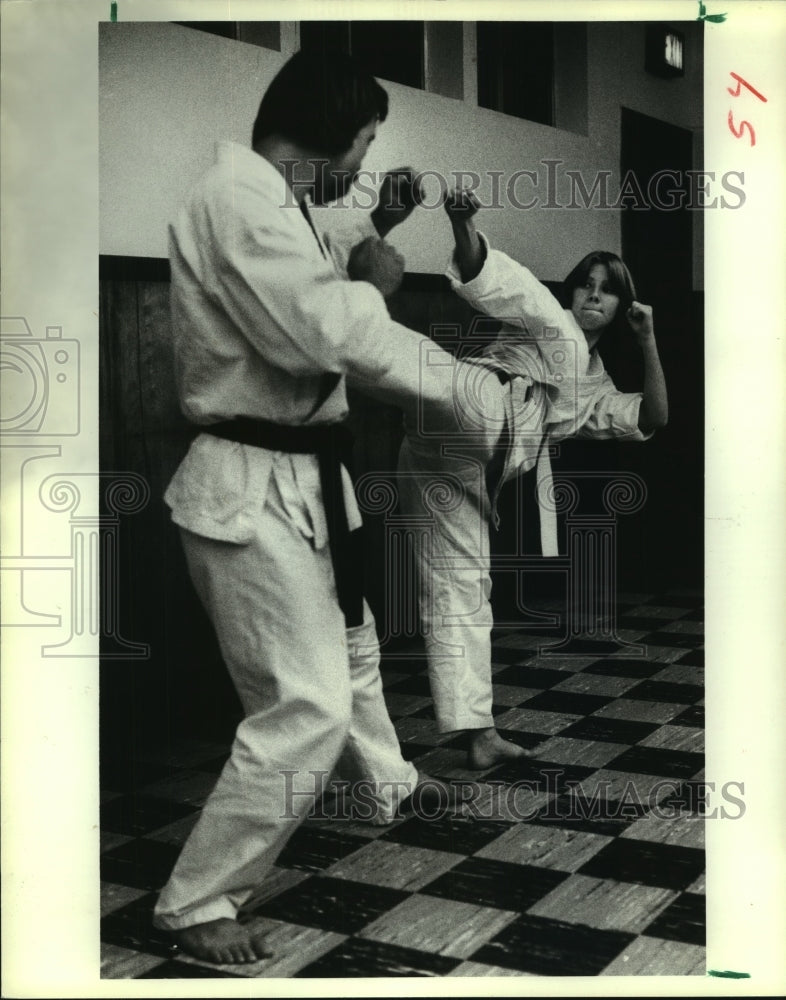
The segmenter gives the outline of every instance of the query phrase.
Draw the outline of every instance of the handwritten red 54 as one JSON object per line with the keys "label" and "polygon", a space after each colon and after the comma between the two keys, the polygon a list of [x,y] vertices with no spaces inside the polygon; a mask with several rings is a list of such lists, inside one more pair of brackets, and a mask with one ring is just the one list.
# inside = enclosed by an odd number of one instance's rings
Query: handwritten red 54
{"label": "handwritten red 54", "polygon": [[[754,127],[749,121],[745,120],[741,121],[738,127],[735,123],[732,110],[730,109],[728,115],[728,126],[735,138],[741,138],[746,129],[749,133],[750,143],[752,147],[756,145],[756,137]],[[737,81],[736,89],[727,88],[728,92],[735,98],[739,97],[743,86],[758,99],[766,104],[767,98],[750,84],[736,73],[732,72],[730,74],[733,79]]]}

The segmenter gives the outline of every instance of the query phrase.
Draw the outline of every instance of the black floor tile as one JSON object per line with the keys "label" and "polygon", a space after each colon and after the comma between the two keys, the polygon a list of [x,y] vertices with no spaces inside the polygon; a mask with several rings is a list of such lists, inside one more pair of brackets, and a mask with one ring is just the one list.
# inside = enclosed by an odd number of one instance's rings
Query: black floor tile
{"label": "black floor tile", "polygon": [[626,699],[682,704],[692,704],[704,697],[704,686],[683,683],[675,683],[650,680],[646,680],[625,692]]}
{"label": "black floor tile", "polygon": [[607,676],[634,678],[647,678],[663,669],[664,663],[655,663],[642,659],[627,659],[621,658],[615,659],[603,658],[585,667],[582,672]]}
{"label": "black floor tile", "polygon": [[567,795],[561,795],[547,803],[531,821],[534,825],[555,826],[574,831],[616,837],[632,824],[649,812],[648,807],[637,800],[630,799],[622,800],[589,797],[574,793]]}
{"label": "black floor tile", "polygon": [[667,777],[690,778],[704,767],[704,754],[691,752],[641,746],[636,746],[630,748],[605,765],[607,769]]}
{"label": "black floor tile", "polygon": [[541,667],[530,666],[524,664],[508,667],[495,674],[493,678],[494,684],[505,684],[527,688],[542,689],[548,689],[570,677],[570,673],[565,671]]}
{"label": "black floor tile", "polygon": [[[436,721],[436,717],[433,704],[429,704],[413,712],[408,713],[407,717],[418,718],[423,718]],[[390,713],[392,719],[400,718],[402,716],[396,716],[392,713]]]}
{"label": "black floor tile", "polygon": [[704,636],[688,633],[665,631],[654,631],[644,636],[638,641],[645,645],[667,646],[691,649],[695,649],[704,645]]}
{"label": "black floor tile", "polygon": [[702,607],[704,602],[703,595],[699,594],[694,596],[681,594],[670,594],[666,595],[659,595],[640,602],[644,604],[666,607],[685,608],[694,609]]}
{"label": "black floor tile", "polygon": [[539,975],[598,975],[637,935],[620,931],[598,930],[579,924],[572,924],[550,919],[523,915],[469,957],[474,961]]}
{"label": "black floor tile", "polygon": [[296,973],[294,978],[311,978],[435,976],[445,976],[459,965],[461,960],[418,950],[360,938],[350,938]]}
{"label": "black floor tile", "polygon": [[549,690],[537,695],[523,703],[522,708],[576,715],[589,715],[614,700],[612,697],[560,691]]}
{"label": "black floor tile", "polygon": [[565,611],[558,612],[558,624],[540,624],[533,622],[529,627],[522,629],[520,634],[530,638],[534,637],[545,640],[562,638],[565,632],[564,628],[559,622],[560,619],[564,618]]}
{"label": "black floor tile", "polygon": [[166,959],[171,958],[176,951],[171,937],[167,932],[154,927],[152,923],[153,910],[157,896],[152,893],[134,901],[102,918],[100,925],[100,933],[101,941],[121,947]]}
{"label": "black floor tile", "polygon": [[175,960],[171,960],[162,964],[139,975],[135,979],[223,979],[227,978],[246,979],[242,975],[231,973],[215,967],[207,967]]}
{"label": "black floor tile", "polygon": [[703,729],[705,724],[705,711],[703,705],[692,705],[672,720],[670,724],[698,728]]}
{"label": "black floor tile", "polygon": [[479,820],[462,816],[446,815],[433,820],[418,816],[412,818],[382,835],[380,839],[417,847],[468,855],[474,853],[506,831],[511,824],[499,821]]}
{"label": "black floor tile", "polygon": [[706,944],[706,900],[704,895],[685,892],[675,900],[643,931],[644,935],[703,946]]}
{"label": "black floor tile", "polygon": [[367,844],[366,839],[347,836],[343,834],[320,828],[300,826],[287,842],[276,862],[278,867],[314,872],[323,870]]}
{"label": "black floor tile", "polygon": [[623,615],[618,617],[617,622],[618,627],[622,629],[631,629],[648,632],[652,630],[653,626],[657,624],[657,620],[650,617],[643,617],[632,615]]}
{"label": "black floor tile", "polygon": [[701,816],[713,811],[716,794],[705,781],[682,781],[674,792],[663,797],[658,804],[658,814],[666,817],[691,816]]}
{"label": "black floor tile", "polygon": [[686,889],[705,869],[705,855],[703,849],[618,838],[605,846],[591,859],[579,869],[579,873],[597,878],[631,882],[676,890]]}
{"label": "black floor tile", "polygon": [[100,809],[100,824],[102,830],[133,836],[139,836],[159,828],[198,811],[196,807],[157,797],[132,794],[126,794],[121,797],[102,803]]}
{"label": "black floor tile", "polygon": [[414,741],[407,741],[400,744],[401,756],[407,761],[413,761],[422,756],[433,751],[435,749],[434,745],[418,743]]}
{"label": "black floor tile", "polygon": [[387,657],[383,655],[380,666],[383,676],[388,672],[413,674],[426,673],[428,664],[427,658],[423,656]]}
{"label": "black floor tile", "polygon": [[126,886],[154,891],[159,891],[167,881],[180,850],[180,846],[144,839],[136,839],[104,853],[99,861],[102,880]]}
{"label": "black floor tile", "polygon": [[705,667],[705,649],[692,649],[692,650],[679,658],[676,663],[700,667]]}
{"label": "black floor tile", "polygon": [[[511,647],[492,645],[491,659],[492,663],[517,665],[523,665],[529,660],[535,657],[535,651],[531,649],[519,649]],[[509,681],[506,683],[518,683],[513,681]]]}
{"label": "black floor tile", "polygon": [[410,893],[395,889],[328,877],[313,877],[264,903],[250,913],[301,925],[319,928],[345,934],[353,934],[407,898]]}
{"label": "black floor tile", "polygon": [[228,752],[204,762],[200,761],[198,765],[197,770],[204,772],[219,774],[221,773],[230,755]]}
{"label": "black floor tile", "polygon": [[476,857],[470,857],[421,889],[421,893],[472,904],[498,908],[522,913],[550,892],[570,875],[566,872]]}
{"label": "black floor tile", "polygon": [[166,779],[183,770],[183,768],[164,762],[141,762],[129,758],[121,759],[107,754],[101,762],[100,769],[100,784],[102,789],[123,792],[134,792],[149,784]]}
{"label": "black floor tile", "polygon": [[531,757],[524,757],[501,765],[484,773],[484,780],[512,784],[526,781],[529,787],[554,794],[563,792],[567,786],[578,783],[597,771],[597,767],[590,767],[574,764],[560,764]]}
{"label": "black floor tile", "polygon": [[603,657],[622,653],[630,645],[622,641],[604,640],[599,640],[580,637],[575,637],[564,643],[550,645],[544,642],[542,650],[548,654],[563,655],[574,655]]}
{"label": "black floor tile", "polygon": [[658,724],[649,723],[630,720],[607,718],[596,716],[589,716],[572,724],[560,732],[560,737],[626,744],[634,744],[645,738],[659,728]]}
{"label": "black floor tile", "polygon": [[405,694],[431,697],[431,691],[428,676],[424,675],[414,675],[413,675],[390,685],[385,688],[386,693],[395,694]]}

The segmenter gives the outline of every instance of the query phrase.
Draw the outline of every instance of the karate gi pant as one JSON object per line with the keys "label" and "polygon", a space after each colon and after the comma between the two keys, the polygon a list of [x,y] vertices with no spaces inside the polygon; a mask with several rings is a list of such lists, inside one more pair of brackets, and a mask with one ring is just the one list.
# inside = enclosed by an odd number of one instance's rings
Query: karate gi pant
{"label": "karate gi pant", "polygon": [[501,385],[494,374],[482,370],[475,382],[470,378],[454,380],[455,411],[451,420],[443,414],[429,413],[419,426],[408,416],[408,433],[400,449],[398,481],[401,513],[418,521],[418,529],[412,532],[419,589],[419,613],[426,648],[429,678],[438,728],[441,732],[492,727],[491,638],[492,624],[489,531],[493,505],[487,489],[486,468],[498,448],[501,431],[510,412],[509,389]]}
{"label": "karate gi pant", "polygon": [[314,804],[317,776],[331,771],[343,753],[358,775],[385,784],[379,789],[377,822],[390,822],[399,801],[413,792],[418,771],[403,759],[383,698],[379,667],[379,649],[373,618],[366,605],[363,625],[347,630],[337,600],[332,562],[327,544],[316,550],[291,518],[272,479],[256,535],[247,545],[220,542],[182,530],[182,538],[192,580],[215,628],[224,659],[246,713],[236,733],[230,756],[159,898],[153,919],[158,928],[177,929],[224,917],[233,918],[261,883],[286,841]]}

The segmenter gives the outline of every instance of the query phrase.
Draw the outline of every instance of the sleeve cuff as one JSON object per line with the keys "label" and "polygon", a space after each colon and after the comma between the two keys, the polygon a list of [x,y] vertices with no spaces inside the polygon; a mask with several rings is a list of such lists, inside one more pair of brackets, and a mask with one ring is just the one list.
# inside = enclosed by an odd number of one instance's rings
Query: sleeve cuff
{"label": "sleeve cuff", "polygon": [[379,237],[369,212],[358,212],[356,217],[348,224],[344,223],[327,231],[323,230],[323,238],[328,248],[333,261],[342,277],[348,277],[347,270],[350,255],[355,246],[370,237]]}
{"label": "sleeve cuff", "polygon": [[445,273],[451,284],[452,289],[460,293],[463,291],[470,292],[476,292],[483,286],[489,257],[490,247],[489,241],[482,232],[478,231],[478,235],[483,251],[484,262],[482,268],[476,277],[466,283],[462,282],[458,266],[453,258]]}
{"label": "sleeve cuff", "polygon": [[636,420],[632,423],[630,431],[624,434],[621,439],[632,442],[643,442],[652,438],[655,432],[654,429],[646,432],[641,430],[638,425],[640,410],[641,405],[643,401],[643,393],[634,393],[630,395],[637,397],[637,401],[633,408],[633,413],[630,415]]}

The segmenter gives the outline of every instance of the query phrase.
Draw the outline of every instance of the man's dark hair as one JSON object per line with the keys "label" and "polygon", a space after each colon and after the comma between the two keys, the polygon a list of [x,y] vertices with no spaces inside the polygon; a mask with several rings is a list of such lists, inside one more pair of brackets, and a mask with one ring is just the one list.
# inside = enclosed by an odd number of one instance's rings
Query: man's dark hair
{"label": "man's dark hair", "polygon": [[300,51],[293,56],[276,75],[262,98],[252,132],[252,147],[267,136],[277,134],[309,150],[328,155],[342,154],[351,146],[359,130],[373,120],[385,121],[388,109],[388,95],[375,79],[347,55]]}

